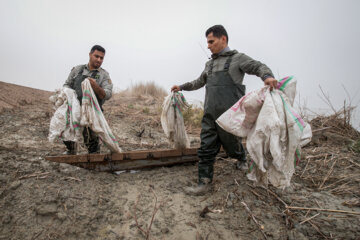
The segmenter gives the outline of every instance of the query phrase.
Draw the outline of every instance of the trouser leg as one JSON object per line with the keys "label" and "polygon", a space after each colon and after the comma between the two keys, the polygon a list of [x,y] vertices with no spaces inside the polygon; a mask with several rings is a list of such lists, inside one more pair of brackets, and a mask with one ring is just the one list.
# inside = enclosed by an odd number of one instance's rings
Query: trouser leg
{"label": "trouser leg", "polygon": [[98,153],[100,152],[99,139],[96,133],[89,128],[89,127],[85,127],[83,131],[83,133],[84,141],[89,153]]}
{"label": "trouser leg", "polygon": [[205,118],[205,115],[202,122],[202,128],[200,136],[201,140],[201,145],[198,151],[198,156],[200,159],[198,166],[199,184],[205,184],[211,182],[213,178],[213,170],[214,166],[215,158],[221,147],[217,132],[215,126],[215,122]]}
{"label": "trouser leg", "polygon": [[241,138],[235,136],[225,131],[220,127],[216,125],[217,132],[221,143],[228,156],[232,158],[237,159],[244,162],[246,161],[246,153],[244,148],[241,142]]}
{"label": "trouser leg", "polygon": [[66,147],[69,152],[74,152],[75,150],[75,142],[71,141],[63,141],[63,143],[64,143]]}
{"label": "trouser leg", "polygon": [[215,158],[201,158],[198,164],[198,174],[199,184],[207,184],[211,183],[213,178],[214,166]]}

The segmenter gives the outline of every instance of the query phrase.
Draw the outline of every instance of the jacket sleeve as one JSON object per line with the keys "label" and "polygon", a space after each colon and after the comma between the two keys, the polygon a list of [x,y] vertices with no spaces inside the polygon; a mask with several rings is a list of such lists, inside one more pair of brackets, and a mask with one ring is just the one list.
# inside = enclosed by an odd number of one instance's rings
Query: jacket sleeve
{"label": "jacket sleeve", "polygon": [[75,75],[76,75],[76,72],[75,67],[73,68],[72,69],[68,77],[63,86],[64,87],[72,88]]}
{"label": "jacket sleeve", "polygon": [[104,100],[108,100],[112,97],[112,93],[113,85],[108,72],[105,71],[104,78],[102,82],[101,83],[100,87],[104,89],[105,93],[105,95]]}
{"label": "jacket sleeve", "polygon": [[274,77],[274,76],[271,70],[264,64],[259,61],[257,61],[248,56],[244,54],[241,54],[239,64],[239,68],[244,72],[251,75],[255,75],[259,77],[264,81],[268,76]]}
{"label": "jacket sleeve", "polygon": [[200,77],[190,82],[188,82],[179,86],[181,90],[190,91],[196,90],[202,87],[206,84],[207,74],[205,68],[203,72],[201,73]]}

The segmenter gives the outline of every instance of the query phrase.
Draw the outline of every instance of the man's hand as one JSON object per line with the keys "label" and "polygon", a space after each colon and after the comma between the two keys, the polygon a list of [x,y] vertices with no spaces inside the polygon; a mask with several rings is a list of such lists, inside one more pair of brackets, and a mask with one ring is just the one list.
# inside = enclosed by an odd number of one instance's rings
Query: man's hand
{"label": "man's hand", "polygon": [[93,89],[99,87],[99,86],[96,82],[96,80],[92,78],[88,78]]}
{"label": "man's hand", "polygon": [[92,78],[88,78],[90,82],[91,86],[93,90],[97,95],[100,99],[104,99],[106,95],[106,94],[103,88],[102,88],[97,84],[96,80]]}
{"label": "man's hand", "polygon": [[174,85],[171,89],[172,92],[176,92],[181,91],[180,86],[176,85]]}
{"label": "man's hand", "polygon": [[272,77],[269,77],[265,79],[264,83],[265,85],[269,85],[270,87],[271,92],[272,90],[277,88],[277,85],[278,83],[276,79]]}

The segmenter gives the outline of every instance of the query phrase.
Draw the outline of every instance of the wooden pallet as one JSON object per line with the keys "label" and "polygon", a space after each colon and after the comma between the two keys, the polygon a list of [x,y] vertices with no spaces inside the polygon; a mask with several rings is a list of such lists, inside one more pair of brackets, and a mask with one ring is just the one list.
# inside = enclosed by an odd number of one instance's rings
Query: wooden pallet
{"label": "wooden pallet", "polygon": [[136,169],[152,167],[166,166],[192,162],[196,162],[200,159],[197,156],[197,148],[188,148],[181,150],[170,149],[160,150],[155,150],[135,151],[118,153],[108,154],[97,154],[75,155],[51,156],[45,157],[46,160],[62,163],[66,163],[93,170],[102,171],[114,171]]}

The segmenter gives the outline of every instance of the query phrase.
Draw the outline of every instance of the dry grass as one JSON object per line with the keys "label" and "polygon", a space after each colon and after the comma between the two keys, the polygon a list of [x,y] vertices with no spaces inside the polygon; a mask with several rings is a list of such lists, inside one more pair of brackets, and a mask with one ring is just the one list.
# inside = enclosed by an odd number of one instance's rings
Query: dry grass
{"label": "dry grass", "polygon": [[142,83],[137,83],[128,88],[128,89],[121,91],[114,95],[118,95],[121,97],[133,97],[137,99],[146,99],[150,98],[158,100],[162,100],[167,94],[166,90],[162,87],[158,85],[155,82],[151,81],[150,82]]}
{"label": "dry grass", "polygon": [[358,156],[360,143],[360,133],[350,125],[350,120],[354,107],[350,106],[338,111],[334,110],[335,114],[328,116],[319,115],[310,121],[312,127],[313,133],[312,143],[311,143],[303,149],[303,160],[300,164],[302,171],[296,175],[303,181],[306,186],[321,191],[326,191],[333,194],[359,198],[360,184],[359,171],[358,171],[360,164]]}

